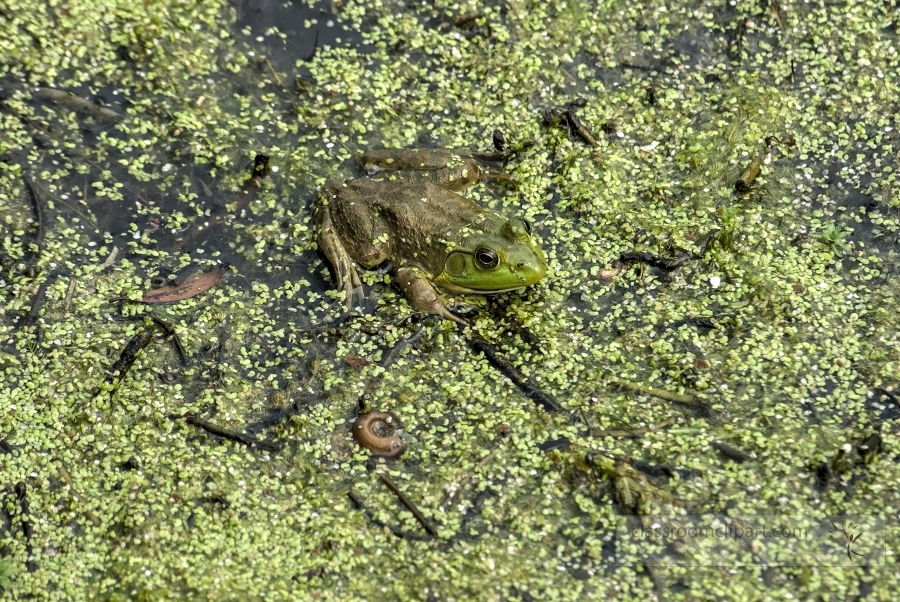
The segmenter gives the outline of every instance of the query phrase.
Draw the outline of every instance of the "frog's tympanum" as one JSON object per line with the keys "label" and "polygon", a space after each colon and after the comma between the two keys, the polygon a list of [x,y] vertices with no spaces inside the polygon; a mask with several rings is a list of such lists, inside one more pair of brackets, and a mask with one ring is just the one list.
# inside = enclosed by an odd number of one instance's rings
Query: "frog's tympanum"
{"label": "frog's tympanum", "polygon": [[[319,228],[318,245],[333,267],[338,288],[344,290],[347,309],[364,296],[354,262],[370,269],[389,259],[394,269],[395,281],[411,304],[417,309],[465,324],[464,320],[450,311],[438,288],[448,292],[484,294],[499,293],[535,284],[546,274],[546,261],[542,251],[532,238],[530,222],[518,217],[506,218],[485,209],[456,193],[489,176],[472,153],[436,149],[418,150],[377,150],[366,153],[360,160],[370,177],[347,182],[329,181],[322,187],[315,211],[315,219]],[[489,174],[500,179],[505,174]]]}

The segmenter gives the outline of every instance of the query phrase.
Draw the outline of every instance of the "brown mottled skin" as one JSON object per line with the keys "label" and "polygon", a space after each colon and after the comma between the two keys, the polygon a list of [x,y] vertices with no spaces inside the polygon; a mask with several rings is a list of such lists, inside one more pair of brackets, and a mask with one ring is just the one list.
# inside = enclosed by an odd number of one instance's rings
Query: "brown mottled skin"
{"label": "brown mottled skin", "polygon": [[[346,183],[331,181],[324,184],[318,199],[314,218],[319,226],[318,245],[333,266],[338,286],[344,290],[348,310],[362,294],[361,284],[353,262],[370,269],[390,258],[397,283],[414,308],[465,324],[464,320],[451,312],[436,287],[452,292],[485,294],[502,292],[530,285],[540,280],[546,273],[546,262],[542,251],[532,239],[529,224],[520,218],[506,218],[486,210],[456,192],[486,177],[474,154],[437,149],[433,150],[370,151],[360,161],[374,177],[359,179]],[[504,173],[490,177],[509,178]]]}

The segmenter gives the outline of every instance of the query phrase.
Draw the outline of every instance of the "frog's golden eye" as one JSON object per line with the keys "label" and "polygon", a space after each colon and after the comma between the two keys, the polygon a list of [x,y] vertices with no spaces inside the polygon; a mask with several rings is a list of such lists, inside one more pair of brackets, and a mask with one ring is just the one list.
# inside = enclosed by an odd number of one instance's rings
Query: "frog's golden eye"
{"label": "frog's golden eye", "polygon": [[523,225],[529,236],[532,234],[532,225],[529,221],[524,219],[525,218],[519,218]]}
{"label": "frog's golden eye", "polygon": [[496,251],[488,248],[479,248],[475,253],[475,257],[476,261],[481,268],[490,270],[495,269],[499,266],[499,257]]}

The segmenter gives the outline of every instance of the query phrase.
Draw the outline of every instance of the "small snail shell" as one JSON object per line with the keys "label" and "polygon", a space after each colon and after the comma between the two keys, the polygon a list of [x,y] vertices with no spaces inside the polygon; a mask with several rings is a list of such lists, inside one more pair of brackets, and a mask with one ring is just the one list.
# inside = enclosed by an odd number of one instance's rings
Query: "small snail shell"
{"label": "small snail shell", "polygon": [[374,456],[392,459],[399,457],[405,449],[405,444],[401,438],[396,432],[402,426],[398,418],[389,413],[373,411],[359,416],[352,426],[352,435],[359,445],[370,451]]}

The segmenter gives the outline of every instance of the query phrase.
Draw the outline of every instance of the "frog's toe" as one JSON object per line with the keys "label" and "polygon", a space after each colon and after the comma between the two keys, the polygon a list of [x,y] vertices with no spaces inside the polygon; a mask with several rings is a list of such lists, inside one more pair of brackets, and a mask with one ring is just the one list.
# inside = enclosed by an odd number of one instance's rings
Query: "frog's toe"
{"label": "frog's toe", "polygon": [[347,252],[330,230],[323,230],[319,238],[319,245],[332,267],[337,290],[343,290],[346,308],[350,310],[357,298],[362,299],[362,286],[357,272]]}
{"label": "frog's toe", "polygon": [[471,325],[467,320],[449,310],[444,313],[440,314],[445,318],[454,321],[463,326],[469,327]]}
{"label": "frog's toe", "polygon": [[357,270],[351,265],[350,271],[344,285],[345,297],[345,303],[348,311],[352,309],[358,302],[362,302],[365,298],[363,288]]}
{"label": "frog's toe", "polygon": [[344,304],[345,310],[349,312],[353,309],[354,301],[353,288],[347,280],[342,288],[344,295]]}
{"label": "frog's toe", "polygon": [[352,284],[352,278],[351,274],[353,269],[349,262],[337,261],[333,264],[334,269],[335,283],[338,290],[343,290],[345,293],[345,298],[349,304],[351,300],[350,293],[353,287]]}

